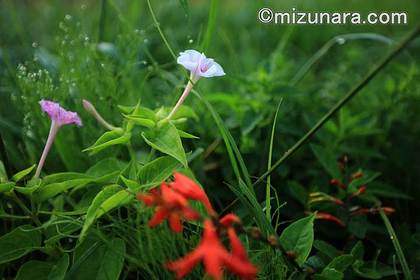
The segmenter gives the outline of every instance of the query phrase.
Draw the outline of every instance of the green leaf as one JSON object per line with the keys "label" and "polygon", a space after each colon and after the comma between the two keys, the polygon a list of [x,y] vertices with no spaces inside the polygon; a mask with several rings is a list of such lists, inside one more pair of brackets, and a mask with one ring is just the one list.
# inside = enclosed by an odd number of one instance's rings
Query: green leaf
{"label": "green leaf", "polygon": [[168,178],[172,174],[174,170],[181,166],[178,161],[173,158],[169,156],[163,156],[165,157],[160,157],[146,164],[139,170],[138,175],[138,180],[141,185],[157,185]]}
{"label": "green leaf", "polygon": [[353,247],[351,251],[351,256],[352,254],[355,260],[359,260],[363,261],[364,255],[364,250],[363,243],[360,241],[358,241],[354,247]]}
{"label": "green leaf", "polygon": [[156,124],[156,122],[150,119],[142,117],[142,116],[127,115],[123,115],[125,118],[131,121],[135,124],[149,128],[153,128]]}
{"label": "green leaf", "polygon": [[41,186],[33,195],[35,201],[40,202],[42,202],[59,194],[74,188],[85,186],[90,183],[94,181],[94,179],[92,178],[83,178],[81,179],[75,179],[62,182],[53,183],[46,185]]}
{"label": "green leaf", "polygon": [[178,134],[179,134],[181,138],[192,139],[198,139],[200,138],[196,136],[186,132],[179,129],[178,130]]}
{"label": "green leaf", "polygon": [[372,194],[376,196],[388,198],[403,199],[413,199],[412,197],[408,195],[401,192],[401,190],[396,189],[396,188],[386,184],[377,182],[372,182],[374,183],[370,183],[368,188],[367,193]]}
{"label": "green leaf", "polygon": [[336,158],[332,152],[326,149],[321,146],[313,144],[310,144],[311,148],[316,157],[321,164],[324,168],[330,175],[333,178],[339,178],[341,177],[339,168],[337,162]]}
{"label": "green leaf", "polygon": [[6,173],[5,167],[2,161],[0,161],[0,183],[7,182],[8,180],[7,171]]}
{"label": "green leaf", "polygon": [[321,274],[315,274],[314,277],[315,280],[340,280],[344,278],[344,274],[343,273],[331,268],[329,269],[324,269]]}
{"label": "green leaf", "polygon": [[40,188],[42,182],[41,179],[37,178],[34,178],[27,182],[27,184],[23,187],[15,186],[14,189],[18,192],[26,195],[30,195],[31,194]]}
{"label": "green leaf", "polygon": [[12,181],[18,182],[19,181],[27,175],[30,174],[35,167],[36,166],[35,164],[30,167],[19,172],[12,176]]}
{"label": "green leaf", "polygon": [[109,198],[120,191],[121,187],[117,185],[111,185],[106,187],[96,195],[91,205],[88,209],[82,230],[79,237],[79,241],[82,242],[86,236],[87,232],[90,227],[99,216],[98,214],[99,210],[104,202]]}
{"label": "green leaf", "polygon": [[352,181],[351,182],[348,187],[347,190],[348,193],[352,193],[356,191],[357,191],[358,187],[365,185],[371,182],[381,175],[381,173],[377,172],[371,175],[365,174],[363,174],[365,175]]}
{"label": "green leaf", "polygon": [[145,133],[142,133],[142,135],[147,144],[153,148],[161,152],[169,155],[173,157],[182,163],[187,168],[187,161],[186,157],[179,134],[176,128],[171,122],[165,122],[158,127]]}
{"label": "green leaf", "polygon": [[392,267],[379,262],[367,262],[362,265],[357,267],[352,268],[354,269],[354,270],[358,275],[363,277],[367,279],[381,279],[388,276],[395,276],[396,273],[400,273],[401,272],[397,271]]}
{"label": "green leaf", "polygon": [[102,203],[97,212],[97,218],[101,217],[101,216],[117,207],[127,204],[132,201],[133,197],[134,198],[133,194],[130,193],[125,190],[122,190],[117,193],[113,195]]}
{"label": "green leaf", "polygon": [[48,275],[48,280],[64,280],[65,278],[66,272],[68,268],[69,264],[69,257],[66,253],[65,255],[63,255],[53,267]]}
{"label": "green leaf", "polygon": [[338,254],[337,249],[328,243],[324,241],[320,240],[315,240],[313,244],[314,247],[319,251],[327,256],[331,259],[333,259],[338,256]]}
{"label": "green leaf", "polygon": [[110,249],[106,250],[101,260],[101,264],[102,269],[99,270],[96,279],[117,279],[123,267],[125,251],[126,250],[124,241],[121,239],[113,239],[110,245]]}
{"label": "green leaf", "polygon": [[8,233],[4,235],[0,238],[0,263],[6,263],[19,258],[37,249],[41,246],[41,234],[40,230],[34,228],[28,225],[24,225],[19,227]]}
{"label": "green leaf", "polygon": [[324,270],[333,269],[338,271],[343,272],[349,267],[353,264],[354,260],[353,256],[350,254],[343,254],[345,255],[341,255],[335,258],[328,264]]}
{"label": "green leaf", "polygon": [[91,156],[92,155],[97,153],[111,146],[125,144],[127,144],[131,138],[131,133],[124,132],[123,130],[113,130],[104,133],[93,145],[83,150],[83,152],[89,151]]}
{"label": "green leaf", "polygon": [[27,262],[22,265],[17,273],[15,280],[49,280],[48,276],[53,266],[53,264],[47,262],[32,260]]}
{"label": "green leaf", "polygon": [[313,226],[313,222],[315,218],[314,214],[309,216],[298,220],[289,225],[282,233],[280,237],[280,242],[284,249],[288,251],[294,251],[297,255],[296,261],[301,267],[309,255],[311,250],[314,238]]}
{"label": "green leaf", "polygon": [[74,263],[68,274],[66,275],[66,279],[89,280],[95,279],[112,280],[118,280],[123,267],[126,248],[123,239],[116,238],[105,244],[98,241],[94,242],[88,239],[76,249]]}
{"label": "green leaf", "polygon": [[302,185],[295,181],[288,181],[287,184],[287,188],[293,198],[294,198],[298,201],[303,205],[306,205],[308,198],[308,190],[302,186]]}
{"label": "green leaf", "polygon": [[121,175],[120,178],[124,184],[130,191],[135,192],[139,191],[141,187],[141,185],[137,182],[133,180],[125,178],[125,177]]}
{"label": "green leaf", "polygon": [[366,235],[368,224],[366,216],[355,216],[351,218],[348,224],[348,229],[350,233],[354,234],[357,238],[364,239]]}
{"label": "green leaf", "polygon": [[119,172],[125,168],[127,164],[115,158],[105,158],[95,164],[86,171],[86,174],[93,177],[101,177],[108,174],[118,171]]}
{"label": "green leaf", "polygon": [[[75,232],[80,230],[82,226],[81,226],[79,222],[75,222],[67,217],[59,218],[60,217],[50,218],[48,225],[45,229],[44,234],[45,237],[44,242],[45,245],[50,247],[55,245],[55,243]],[[67,211],[66,214],[70,214]]]}
{"label": "green leaf", "polygon": [[13,182],[8,182],[4,183],[0,183],[0,193],[7,192],[11,191],[15,185],[15,183]]}

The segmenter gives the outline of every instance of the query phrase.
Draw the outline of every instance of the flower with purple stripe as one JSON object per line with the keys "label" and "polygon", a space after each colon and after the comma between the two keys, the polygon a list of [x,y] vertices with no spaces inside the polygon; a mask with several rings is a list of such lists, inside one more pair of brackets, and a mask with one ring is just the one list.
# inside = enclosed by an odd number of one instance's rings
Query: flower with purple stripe
{"label": "flower with purple stripe", "polygon": [[49,151],[54,141],[56,135],[60,127],[64,125],[71,124],[75,124],[78,126],[82,126],[81,120],[76,112],[67,111],[63,108],[57,103],[52,101],[46,100],[41,100],[39,103],[43,112],[47,113],[51,120],[51,124],[49,133],[48,138],[36,170],[35,178],[38,178],[41,172],[42,168],[44,164]]}

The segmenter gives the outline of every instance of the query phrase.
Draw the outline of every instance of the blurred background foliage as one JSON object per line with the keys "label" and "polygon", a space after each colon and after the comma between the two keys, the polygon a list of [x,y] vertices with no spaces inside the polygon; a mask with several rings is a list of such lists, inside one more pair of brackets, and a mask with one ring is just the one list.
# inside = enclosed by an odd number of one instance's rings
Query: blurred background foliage
{"label": "blurred background foliage", "polygon": [[[227,75],[221,79],[201,80],[198,85],[199,92],[213,104],[236,140],[251,173],[257,177],[266,170],[271,128],[277,106],[282,98],[275,134],[273,160],[278,159],[288,149],[386,54],[390,48],[417,24],[420,17],[420,2],[409,0],[368,1],[364,0],[344,1],[212,1],[160,0],[151,2],[161,27],[175,53],[191,48],[203,51],[222,65]],[[185,80],[184,72],[178,67],[154,26],[146,1],[101,0],[91,1],[26,1],[0,0],[0,156],[10,174],[36,163],[42,150],[49,128],[49,120],[40,112],[38,101],[43,98],[55,100],[81,115],[84,125],[83,129],[63,128],[47,161],[46,172],[69,171],[84,171],[100,159],[117,154],[119,148],[91,157],[80,151],[93,143],[105,131],[81,109],[81,99],[89,99],[109,122],[117,124],[123,119],[116,105],[133,105],[141,99],[142,104],[154,108],[173,105],[181,93]],[[381,184],[392,188],[384,203],[397,208],[392,220],[411,263],[419,262],[420,251],[410,251],[411,246],[418,248],[420,237],[419,199],[420,165],[419,141],[420,137],[420,63],[420,38],[411,43],[410,49],[399,56],[316,134],[311,143],[319,146],[336,160],[347,154],[351,168],[379,172]],[[222,208],[235,198],[223,183],[234,177],[223,142],[211,116],[199,98],[190,97],[187,104],[193,107],[199,119],[188,122],[188,131],[201,139],[184,141],[186,151],[201,153],[190,165],[201,183],[211,189],[210,196]],[[293,186],[299,185],[308,191],[322,190],[328,193],[331,176],[327,173],[309,145],[305,145],[272,175],[271,182],[278,195],[280,205],[287,202],[280,210],[281,220],[291,219],[304,210],[295,198]],[[312,25],[297,26],[262,24],[257,21],[257,11],[264,6],[274,10],[289,11],[294,7],[299,11],[357,11],[363,13],[382,11],[403,11],[408,13],[408,25]],[[325,54],[306,67],[318,50],[326,50]],[[140,157],[148,152],[137,142],[136,150]]]}

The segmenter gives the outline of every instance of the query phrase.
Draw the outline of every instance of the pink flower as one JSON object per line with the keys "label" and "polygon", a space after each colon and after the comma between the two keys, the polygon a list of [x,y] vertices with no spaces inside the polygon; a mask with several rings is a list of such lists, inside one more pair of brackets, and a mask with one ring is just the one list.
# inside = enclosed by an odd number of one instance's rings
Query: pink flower
{"label": "pink flower", "polygon": [[212,59],[205,56],[204,53],[201,53],[195,50],[187,50],[181,53],[177,59],[177,63],[183,66],[188,70],[191,71],[191,80],[196,81],[201,77],[205,77],[207,78],[219,76],[224,76],[225,73],[222,67]]}
{"label": "pink flower", "polygon": [[177,63],[181,65],[185,68],[190,71],[190,80],[187,84],[181,96],[172,110],[166,119],[171,119],[185,100],[191,91],[195,83],[202,77],[208,78],[220,76],[224,76],[225,73],[222,67],[212,59],[205,56],[204,53],[201,53],[195,50],[187,50],[181,53],[177,59]]}
{"label": "pink flower", "polygon": [[42,154],[39,162],[37,168],[35,175],[35,178],[38,178],[41,172],[42,168],[44,164],[49,151],[54,141],[56,135],[60,127],[67,124],[75,124],[82,127],[82,123],[77,113],[65,110],[59,104],[52,101],[46,100],[41,100],[39,103],[41,107],[42,111],[47,113],[51,119],[51,124],[49,134]]}
{"label": "pink flower", "polygon": [[52,121],[56,123],[59,127],[60,126],[68,124],[75,124],[79,126],[82,126],[82,122],[77,113],[69,111],[66,110],[59,105],[59,104],[52,101],[46,100],[41,100],[39,103],[41,107],[42,110],[48,114]]}

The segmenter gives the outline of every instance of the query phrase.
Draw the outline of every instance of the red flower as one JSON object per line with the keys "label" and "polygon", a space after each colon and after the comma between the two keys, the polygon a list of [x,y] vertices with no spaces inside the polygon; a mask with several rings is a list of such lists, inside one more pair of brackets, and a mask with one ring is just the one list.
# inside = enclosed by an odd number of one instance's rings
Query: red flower
{"label": "red flower", "polygon": [[196,220],[199,218],[199,214],[192,210],[188,205],[187,199],[180,194],[171,189],[166,183],[162,183],[161,186],[160,191],[155,188],[150,190],[148,194],[138,194],[137,198],[142,201],[149,206],[157,205],[154,215],[149,222],[149,226],[153,227],[161,223],[163,220],[167,219],[169,220],[170,228],[175,232],[180,232],[184,229],[180,220],[184,218],[188,220]]}
{"label": "red flower", "polygon": [[203,203],[203,204],[209,213],[214,216],[215,212],[206,194],[203,189],[192,180],[186,176],[178,172],[174,172],[174,178],[175,176],[174,182],[171,183],[172,188],[176,191],[183,195],[187,199],[197,200]]}
{"label": "red flower", "polygon": [[342,220],[335,216],[331,214],[323,212],[318,212],[315,217],[316,219],[320,219],[329,220],[334,222],[341,226],[345,226],[344,222]]}
{"label": "red flower", "polygon": [[223,273],[222,268],[226,267],[231,271],[239,276],[243,279],[254,279],[256,274],[256,270],[254,266],[244,261],[238,256],[231,254],[225,249],[220,241],[216,228],[210,220],[206,220],[204,223],[204,230],[202,239],[194,251],[180,259],[166,264],[166,267],[170,270],[176,272],[178,278],[183,278],[201,261],[203,262],[207,274],[217,280],[222,279]]}
{"label": "red flower", "polygon": [[231,226],[235,223],[239,223],[241,222],[239,217],[234,214],[231,213],[224,216],[224,217],[219,220],[219,223],[225,227],[233,227]]}

